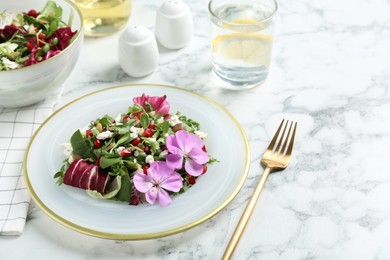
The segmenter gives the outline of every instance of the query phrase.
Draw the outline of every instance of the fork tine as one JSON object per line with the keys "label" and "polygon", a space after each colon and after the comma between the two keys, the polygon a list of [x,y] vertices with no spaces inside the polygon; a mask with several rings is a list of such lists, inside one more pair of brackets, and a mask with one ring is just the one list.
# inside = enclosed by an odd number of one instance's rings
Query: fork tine
{"label": "fork tine", "polygon": [[283,119],[273,138],[269,145],[267,149],[268,150],[272,151],[276,142],[280,131],[283,125],[284,121],[284,119]]}
{"label": "fork tine", "polygon": [[294,127],[293,132],[291,138],[286,154],[286,156],[290,156],[292,152],[294,141],[296,130],[297,126],[297,122],[296,121]]}
{"label": "fork tine", "polygon": [[[277,147],[275,149],[275,153],[278,153],[282,144],[283,140],[284,140],[284,136],[289,122],[289,120],[287,120],[282,133],[281,138],[280,136],[279,141]],[[288,136],[287,137],[288,139]]]}
{"label": "fork tine", "polygon": [[[290,135],[293,123],[293,121],[291,121],[289,129],[285,140],[284,141],[282,149],[280,151],[280,156],[283,156],[285,152],[286,146],[287,148],[287,144],[289,141]],[[285,129],[286,130],[288,126],[288,125],[287,123]],[[281,141],[282,143],[282,140]]]}

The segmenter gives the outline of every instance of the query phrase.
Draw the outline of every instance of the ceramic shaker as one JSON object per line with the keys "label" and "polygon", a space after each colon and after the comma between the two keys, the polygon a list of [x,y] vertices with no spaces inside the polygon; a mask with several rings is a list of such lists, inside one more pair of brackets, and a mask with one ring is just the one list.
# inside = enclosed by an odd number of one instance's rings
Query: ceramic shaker
{"label": "ceramic shaker", "polygon": [[157,43],[154,35],[152,31],[147,28],[143,26],[133,25],[126,28],[119,38],[118,55],[120,67],[130,76],[135,77],[142,77],[148,75],[154,71],[158,64],[159,55]]}
{"label": "ceramic shaker", "polygon": [[190,8],[185,3],[180,0],[166,0],[160,7],[157,12],[156,18],[155,31],[156,36],[160,44],[165,47],[169,49],[179,49],[185,47],[190,41],[192,37],[193,33],[193,22]]}

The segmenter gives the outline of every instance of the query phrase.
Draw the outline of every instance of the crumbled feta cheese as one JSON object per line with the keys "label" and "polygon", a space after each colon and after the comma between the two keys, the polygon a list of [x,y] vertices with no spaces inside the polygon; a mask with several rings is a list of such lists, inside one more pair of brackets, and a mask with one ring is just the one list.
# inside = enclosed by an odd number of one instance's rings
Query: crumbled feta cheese
{"label": "crumbled feta cheese", "polygon": [[168,154],[168,150],[166,150],[162,151],[159,155],[161,157],[165,158]]}
{"label": "crumbled feta cheese", "polygon": [[143,136],[142,135],[144,131],[144,129],[142,128],[137,128],[133,126],[130,129],[131,134],[130,135],[132,139],[133,137],[133,139],[139,136]]}
{"label": "crumbled feta cheese", "polygon": [[164,121],[163,117],[161,117],[155,121],[157,122],[155,123],[160,124],[164,122]]}
{"label": "crumbled feta cheese", "polygon": [[177,124],[182,123],[182,121],[180,121],[178,115],[171,115],[169,119],[168,120],[168,121],[171,126],[175,126]]}
{"label": "crumbled feta cheese", "polygon": [[122,116],[120,113],[119,116],[118,114],[116,118],[115,116],[115,120],[116,124],[120,123],[122,118]]}
{"label": "crumbled feta cheese", "polygon": [[140,153],[138,152],[140,151],[135,150],[133,154],[134,154],[135,157],[138,157]]}
{"label": "crumbled feta cheese", "polygon": [[113,136],[113,132],[109,131],[105,131],[100,133],[99,133],[96,138],[100,140],[104,140],[112,137]]}
{"label": "crumbled feta cheese", "polygon": [[1,61],[2,63],[6,69],[15,69],[19,67],[19,64],[8,59],[9,58],[3,57],[2,56]]}
{"label": "crumbled feta cheese", "polygon": [[122,152],[125,148],[126,147],[120,146],[117,148],[117,152],[120,156]]}
{"label": "crumbled feta cheese", "polygon": [[198,131],[194,131],[194,133],[200,137],[202,139],[203,139],[207,137],[207,133],[206,132]]}
{"label": "crumbled feta cheese", "polygon": [[73,153],[73,149],[70,143],[64,143],[60,144],[60,145],[63,151],[64,156],[67,158],[70,158],[68,157],[72,156]]}
{"label": "crumbled feta cheese", "polygon": [[148,155],[147,157],[146,155],[145,162],[148,163],[149,165],[152,164],[154,161],[154,159],[152,155]]}
{"label": "crumbled feta cheese", "polygon": [[63,143],[59,145],[62,147],[64,156],[67,158],[68,158],[68,162],[71,164],[74,160],[73,153],[73,149],[70,143]]}

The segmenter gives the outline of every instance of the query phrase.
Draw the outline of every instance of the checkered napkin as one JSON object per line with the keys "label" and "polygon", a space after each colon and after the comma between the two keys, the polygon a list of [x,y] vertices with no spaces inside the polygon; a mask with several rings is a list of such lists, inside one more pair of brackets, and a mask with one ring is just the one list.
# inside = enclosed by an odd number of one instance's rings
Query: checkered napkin
{"label": "checkered napkin", "polygon": [[25,150],[34,132],[45,119],[51,114],[59,96],[52,96],[38,104],[28,107],[16,109],[12,109],[0,108],[0,235],[21,235],[25,224],[30,202],[30,197],[23,178],[22,167]]}

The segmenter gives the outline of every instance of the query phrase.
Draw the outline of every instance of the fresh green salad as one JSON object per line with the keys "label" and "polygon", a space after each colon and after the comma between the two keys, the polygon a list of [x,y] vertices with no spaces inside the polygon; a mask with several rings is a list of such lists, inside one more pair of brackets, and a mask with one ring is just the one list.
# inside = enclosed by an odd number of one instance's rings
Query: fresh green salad
{"label": "fresh green salad", "polygon": [[133,99],[134,104],[129,107],[128,111],[114,118],[107,115],[92,121],[86,130],[76,130],[70,139],[70,143],[65,145],[66,158],[60,171],[55,174],[58,185],[64,184],[87,190],[88,194],[97,198],[124,201],[134,205],[145,202],[153,205],[156,200],[163,208],[171,203],[171,196],[183,192],[196,183],[198,177],[206,173],[208,165],[217,161],[208,155],[203,139],[206,137],[206,133],[202,132],[198,123],[178,112],[171,114],[169,104],[166,100],[166,96],[159,97],[144,95]]}
{"label": "fresh green salad", "polygon": [[0,13],[0,71],[17,69],[38,63],[48,59],[56,55],[68,47],[77,32],[71,30],[71,16],[67,23],[62,20],[62,8],[52,1],[48,1],[44,8],[39,12],[32,10],[26,12],[15,14],[4,12]]}

